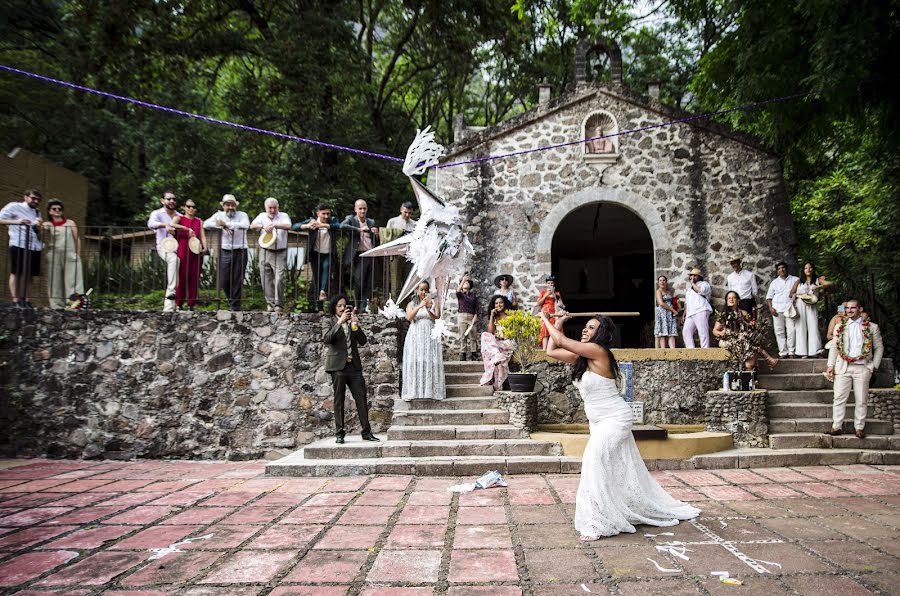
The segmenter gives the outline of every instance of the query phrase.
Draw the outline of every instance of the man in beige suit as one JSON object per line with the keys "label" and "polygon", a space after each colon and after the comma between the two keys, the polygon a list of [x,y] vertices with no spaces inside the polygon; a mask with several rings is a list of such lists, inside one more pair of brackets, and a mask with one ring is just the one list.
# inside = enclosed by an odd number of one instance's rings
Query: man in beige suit
{"label": "man in beige suit", "polygon": [[848,398],[852,386],[855,398],[854,425],[856,438],[865,438],[864,430],[867,408],[867,401],[870,378],[880,365],[884,350],[881,334],[877,325],[866,320],[861,315],[862,310],[859,301],[854,299],[846,302],[846,317],[836,326],[834,340],[830,349],[826,376],[834,381],[833,418],[832,428],[824,434],[835,436],[840,435]]}

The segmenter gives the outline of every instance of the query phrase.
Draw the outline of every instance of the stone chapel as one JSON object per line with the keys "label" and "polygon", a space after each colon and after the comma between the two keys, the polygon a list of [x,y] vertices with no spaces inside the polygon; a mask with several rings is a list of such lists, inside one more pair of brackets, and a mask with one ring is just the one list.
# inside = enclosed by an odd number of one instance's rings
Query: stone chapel
{"label": "stone chapel", "polygon": [[[526,309],[532,306],[547,274],[555,275],[568,311],[636,311],[641,315],[619,318],[622,347],[652,347],[656,276],[666,274],[677,295],[684,296],[689,269],[699,267],[713,287],[713,306],[722,305],[731,254],[743,255],[745,268],[755,272],[760,290],[756,301],[762,304],[777,261],[795,262],[796,240],[778,156],[751,137],[703,118],[595,141],[471,164],[431,170],[428,187],[461,209],[476,254],[470,270],[483,305],[494,291],[493,278],[504,272],[514,276],[514,287]],[[460,119],[443,163],[464,161],[658,125],[692,116],[659,103],[659,84],[650,84],[647,98],[634,94],[621,83],[621,61],[612,60],[610,85],[586,80],[584,53],[580,48],[574,88],[551,100],[549,85],[540,86],[538,107],[487,129],[466,129]]]}

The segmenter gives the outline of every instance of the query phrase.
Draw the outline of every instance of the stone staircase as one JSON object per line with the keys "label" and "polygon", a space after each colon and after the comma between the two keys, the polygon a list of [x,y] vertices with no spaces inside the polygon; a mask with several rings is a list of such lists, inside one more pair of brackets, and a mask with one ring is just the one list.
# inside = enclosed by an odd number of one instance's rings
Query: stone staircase
{"label": "stone staircase", "polygon": [[900,436],[894,436],[891,421],[868,418],[866,422],[866,439],[859,439],[854,436],[853,419],[854,402],[852,392],[848,401],[843,428],[844,435],[833,437],[822,433],[831,427],[833,386],[822,374],[826,369],[827,363],[825,359],[795,359],[781,361],[774,372],[760,372],[757,387],[768,390],[769,441],[771,449],[826,448],[850,449],[900,450]]}
{"label": "stone staircase", "polygon": [[580,472],[580,458],[562,456],[562,446],[556,442],[531,440],[526,430],[509,425],[509,412],[496,407],[492,388],[479,386],[479,379],[484,369],[479,362],[445,362],[447,398],[442,400],[395,401],[392,424],[380,443],[365,442],[358,436],[347,436],[345,445],[337,445],[332,437],[315,442],[295,453],[267,465],[266,474],[272,476],[336,476],[370,474],[402,474],[475,477],[493,469],[508,474]]}

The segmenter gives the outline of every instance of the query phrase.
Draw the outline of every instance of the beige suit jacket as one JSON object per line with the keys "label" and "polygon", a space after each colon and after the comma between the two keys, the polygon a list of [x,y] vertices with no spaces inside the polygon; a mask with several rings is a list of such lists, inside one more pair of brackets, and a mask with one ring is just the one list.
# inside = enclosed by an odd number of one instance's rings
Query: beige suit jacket
{"label": "beige suit jacket", "polygon": [[[872,374],[880,365],[884,352],[884,348],[881,334],[878,325],[870,322],[869,327],[872,332],[873,349],[866,358],[865,365]],[[834,368],[835,374],[844,374],[850,364],[839,355],[836,340],[834,340],[833,344],[829,351],[828,364],[828,368]],[[843,336],[843,346],[845,353],[849,350],[848,337],[845,333]]]}

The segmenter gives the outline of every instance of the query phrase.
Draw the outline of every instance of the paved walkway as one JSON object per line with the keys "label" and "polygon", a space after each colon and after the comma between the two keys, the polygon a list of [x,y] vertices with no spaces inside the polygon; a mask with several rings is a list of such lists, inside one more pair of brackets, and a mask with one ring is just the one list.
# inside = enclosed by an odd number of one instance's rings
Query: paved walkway
{"label": "paved walkway", "polygon": [[[117,462],[21,460],[0,462],[0,591],[22,594],[92,594],[281,595],[570,594],[820,594],[828,592],[843,596],[900,591],[900,467],[846,466],[741,470],[653,472],[674,496],[694,502],[704,510],[700,519],[670,529],[639,527],[637,533],[581,545],[571,525],[578,476],[512,476],[509,487],[453,496],[446,488],[461,479],[378,476],[313,479],[265,478],[262,462],[216,463],[159,461]],[[744,582],[744,586],[726,585],[709,573],[722,570]]]}

